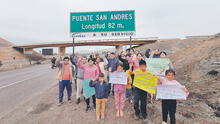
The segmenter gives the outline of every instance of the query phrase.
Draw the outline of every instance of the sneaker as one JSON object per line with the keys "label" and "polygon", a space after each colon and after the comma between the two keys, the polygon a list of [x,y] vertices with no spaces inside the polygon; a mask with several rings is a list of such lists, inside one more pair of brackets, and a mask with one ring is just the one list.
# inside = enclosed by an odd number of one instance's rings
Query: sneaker
{"label": "sneaker", "polygon": [[164,120],[162,123],[163,124],[167,124]]}
{"label": "sneaker", "polygon": [[149,119],[145,118],[144,117],[143,122],[147,124],[152,124],[152,123]]}
{"label": "sneaker", "polygon": [[80,98],[78,98],[76,104],[79,104],[80,102]]}
{"label": "sneaker", "polygon": [[58,107],[62,105],[63,103],[64,102],[59,102],[57,105]]}
{"label": "sneaker", "polygon": [[72,103],[72,100],[68,100],[68,103]]}
{"label": "sneaker", "polygon": [[134,118],[135,120],[139,120],[140,118],[140,116],[137,116],[135,113]]}
{"label": "sneaker", "polygon": [[86,108],[86,112],[88,112],[90,110],[90,106],[87,106]]}

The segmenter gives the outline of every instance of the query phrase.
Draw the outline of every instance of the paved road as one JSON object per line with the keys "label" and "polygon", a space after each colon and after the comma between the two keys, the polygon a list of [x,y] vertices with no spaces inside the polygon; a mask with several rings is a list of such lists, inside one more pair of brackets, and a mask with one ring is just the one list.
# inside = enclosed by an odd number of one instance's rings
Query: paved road
{"label": "paved road", "polygon": [[0,118],[20,105],[37,94],[49,88],[54,84],[56,83],[56,79],[55,78],[57,70],[53,70],[51,69],[49,64],[45,64],[47,65],[38,65],[21,69],[14,70],[2,72],[0,72]]}

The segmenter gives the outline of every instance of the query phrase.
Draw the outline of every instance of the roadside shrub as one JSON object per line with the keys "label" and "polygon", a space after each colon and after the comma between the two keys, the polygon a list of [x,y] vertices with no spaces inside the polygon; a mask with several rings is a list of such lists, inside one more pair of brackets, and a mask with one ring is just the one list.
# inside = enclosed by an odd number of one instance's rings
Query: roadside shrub
{"label": "roadside shrub", "polygon": [[0,67],[3,65],[1,59],[0,61]]}

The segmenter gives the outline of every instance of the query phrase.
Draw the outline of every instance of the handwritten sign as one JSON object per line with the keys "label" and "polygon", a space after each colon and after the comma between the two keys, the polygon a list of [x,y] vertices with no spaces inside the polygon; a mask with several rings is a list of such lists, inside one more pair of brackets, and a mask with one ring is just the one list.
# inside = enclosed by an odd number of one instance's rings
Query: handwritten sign
{"label": "handwritten sign", "polygon": [[146,72],[142,72],[139,70],[137,70],[133,73],[135,74],[134,81],[133,85],[138,88],[150,93],[154,94],[156,93],[156,89],[158,81],[158,77],[155,76]]}
{"label": "handwritten sign", "polygon": [[165,58],[149,58],[145,59],[145,60],[147,64],[147,70],[151,72],[152,74],[157,75],[158,75],[158,73],[162,70],[160,69],[164,69],[164,73],[163,71],[160,75],[159,73],[159,76],[165,76],[165,71],[169,69],[172,64],[170,60],[171,59]]}
{"label": "handwritten sign", "polygon": [[187,95],[183,90],[181,86],[175,85],[159,85],[158,84],[157,89],[156,99],[173,99],[186,100],[187,96]]}
{"label": "handwritten sign", "polygon": [[126,72],[111,72],[113,73],[109,73],[109,83],[116,84],[125,84],[126,86],[128,78],[128,77]]}
{"label": "handwritten sign", "polygon": [[86,80],[85,80],[81,83],[83,83],[83,94],[86,99],[90,98],[91,96],[95,95],[95,89],[94,88],[89,86],[89,84],[91,80],[92,79],[88,79]]}

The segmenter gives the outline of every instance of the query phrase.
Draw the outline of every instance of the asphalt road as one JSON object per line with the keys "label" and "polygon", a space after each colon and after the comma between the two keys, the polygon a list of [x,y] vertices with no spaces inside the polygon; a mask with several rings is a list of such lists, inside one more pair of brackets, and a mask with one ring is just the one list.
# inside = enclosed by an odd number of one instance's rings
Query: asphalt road
{"label": "asphalt road", "polygon": [[0,72],[0,118],[4,116],[6,114],[10,112],[20,105],[24,103],[31,98],[40,93],[44,91],[52,86],[56,83],[56,74],[57,70],[56,69],[52,70],[50,67],[50,63],[45,65],[38,65],[25,68],[21,69],[14,70],[2,72]]}

